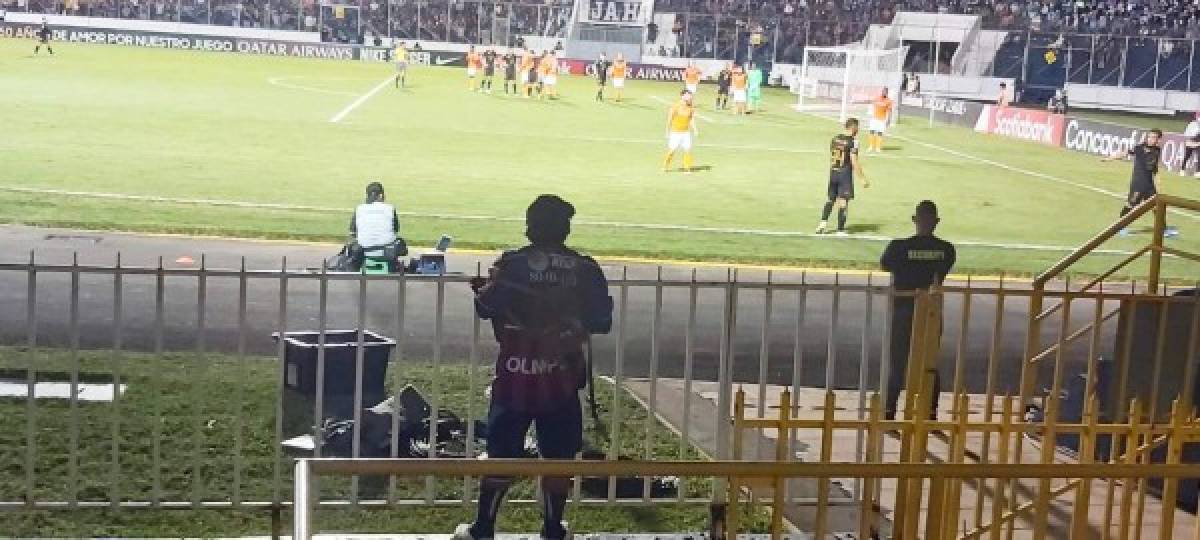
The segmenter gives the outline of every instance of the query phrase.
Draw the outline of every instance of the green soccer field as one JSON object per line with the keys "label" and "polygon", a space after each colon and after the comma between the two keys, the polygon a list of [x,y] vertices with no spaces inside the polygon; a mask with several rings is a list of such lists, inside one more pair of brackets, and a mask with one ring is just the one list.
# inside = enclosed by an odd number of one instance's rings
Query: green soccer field
{"label": "green soccer field", "polygon": [[[342,240],[351,209],[369,180],[381,180],[403,213],[403,234],[414,244],[430,244],[442,233],[454,235],[458,246],[493,249],[521,242],[523,208],[536,194],[554,191],[575,203],[579,213],[573,244],[595,254],[673,259],[873,268],[886,238],[910,234],[911,207],[922,198],[934,199],[943,209],[942,235],[961,244],[959,271],[1032,273],[1041,270],[1115,220],[1128,184],[1129,165],[950,127],[930,127],[922,120],[901,121],[884,154],[862,157],[873,187],[860,191],[850,210],[851,238],[811,236],[825,198],[827,148],[837,124],[791,110],[794,98],[784,90],[767,92],[767,112],[741,118],[712,110],[713,88],[701,88],[697,174],[661,173],[667,104],[679,90],[676,83],[632,82],[625,103],[593,102],[594,81],[564,76],[561,101],[541,101],[468,92],[462,69],[425,67],[413,68],[406,91],[386,87],[368,96],[391,72],[390,65],[57,43],[55,57],[32,57],[30,41],[0,40],[0,106],[4,112],[4,135],[0,142],[0,221],[75,227],[255,237]],[[1200,251],[1200,215],[1176,215],[1180,248]],[[1166,192],[1200,199],[1200,180],[1166,177]],[[1093,272],[1119,261],[1123,254],[1090,256],[1079,269]],[[1115,252],[1134,250],[1149,239],[1144,232],[1108,244]],[[1193,278],[1183,263],[1169,260],[1164,271],[1176,278]],[[166,197],[168,202],[124,199],[111,195]],[[39,190],[66,190],[88,194],[51,194]],[[263,208],[255,204],[277,204],[304,208]]]}

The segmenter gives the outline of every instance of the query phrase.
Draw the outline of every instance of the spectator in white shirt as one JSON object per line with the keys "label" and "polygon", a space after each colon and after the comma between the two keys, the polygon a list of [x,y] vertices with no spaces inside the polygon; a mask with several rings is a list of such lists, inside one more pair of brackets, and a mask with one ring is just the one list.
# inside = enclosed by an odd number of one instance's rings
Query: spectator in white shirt
{"label": "spectator in white shirt", "polygon": [[1185,129],[1184,133],[1185,141],[1185,153],[1184,158],[1180,166],[1180,176],[1187,176],[1190,167],[1194,172],[1195,177],[1200,178],[1200,158],[1200,113],[1199,111]]}

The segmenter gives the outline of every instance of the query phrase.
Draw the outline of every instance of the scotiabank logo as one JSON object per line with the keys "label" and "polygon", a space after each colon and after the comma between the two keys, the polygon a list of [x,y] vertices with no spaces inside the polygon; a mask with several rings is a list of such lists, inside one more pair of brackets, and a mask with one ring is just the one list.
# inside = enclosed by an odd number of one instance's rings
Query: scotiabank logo
{"label": "scotiabank logo", "polygon": [[985,111],[985,116],[990,117],[986,127],[988,133],[1056,146],[1060,145],[1063,137],[1065,121],[1065,117],[1043,111],[1031,110],[1007,107],[1003,108],[991,106]]}
{"label": "scotiabank logo", "polygon": [[1145,137],[1141,130],[1072,119],[1066,125],[1064,141],[1064,145],[1067,149],[1104,156],[1110,156],[1118,152],[1125,152],[1137,144]]}

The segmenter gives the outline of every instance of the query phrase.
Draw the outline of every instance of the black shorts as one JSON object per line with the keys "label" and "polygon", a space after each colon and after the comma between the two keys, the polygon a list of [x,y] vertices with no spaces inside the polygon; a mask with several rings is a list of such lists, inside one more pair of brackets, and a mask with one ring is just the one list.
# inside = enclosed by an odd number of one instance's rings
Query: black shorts
{"label": "black shorts", "polygon": [[1128,196],[1127,204],[1130,208],[1135,207],[1147,200],[1155,196],[1157,193],[1156,189],[1152,186],[1136,186],[1132,187]]}
{"label": "black shorts", "polygon": [[582,435],[583,427],[582,410],[578,399],[569,399],[551,413],[535,415],[512,410],[493,400],[488,413],[487,450],[488,456],[492,458],[521,458],[526,456],[524,451],[526,436],[531,425],[535,428],[538,451],[541,457],[549,459],[572,459],[582,448]]}
{"label": "black shorts", "polygon": [[597,79],[599,87],[600,86],[605,86],[607,83],[607,77],[600,77]]}
{"label": "black shorts", "polygon": [[513,71],[506,71],[505,74],[505,80],[508,81],[515,81],[516,79],[516,73]]}
{"label": "black shorts", "polygon": [[828,200],[832,201],[838,199],[852,200],[854,197],[854,189],[853,176],[851,172],[831,171],[828,188]]}
{"label": "black shorts", "polygon": [[487,77],[494,77],[495,73],[494,67],[493,69],[489,69],[485,68],[484,71],[484,76]]}
{"label": "black shorts", "polygon": [[721,86],[723,87],[718,87],[717,91],[718,95],[728,95],[729,93],[729,87],[727,87]]}

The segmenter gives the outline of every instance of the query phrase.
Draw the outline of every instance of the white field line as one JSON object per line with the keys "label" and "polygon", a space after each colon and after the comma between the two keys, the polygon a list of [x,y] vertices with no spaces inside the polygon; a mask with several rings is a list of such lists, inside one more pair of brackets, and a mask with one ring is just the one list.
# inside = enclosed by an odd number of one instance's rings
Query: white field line
{"label": "white field line", "polygon": [[294,84],[285,82],[298,77],[273,77],[268,79],[268,83],[275,86],[295,90],[334,95],[353,97],[357,95],[349,92],[325,89]]}
{"label": "white field line", "polygon": [[[1097,187],[1065,179],[1060,177],[1016,167],[993,160],[976,156],[935,144],[899,135],[891,135],[895,138],[944,152],[949,154],[1006,170],[1090,191],[1124,201],[1128,199],[1126,195],[1114,192]],[[1173,214],[1200,221],[1200,215],[1190,212],[1174,208],[1167,209]]]}
{"label": "white field line", "polygon": [[[0,185],[0,191],[16,193],[78,197],[202,206],[313,212],[336,214],[349,213],[348,208],[207,199],[198,199],[37,188]],[[875,235],[857,235],[840,237],[793,231],[722,227],[705,227],[673,224],[633,223],[609,221],[575,220],[576,225],[618,229],[632,229],[723,234],[780,238],[818,238],[834,241],[867,242],[880,243],[890,241],[890,237]],[[407,217],[464,221],[483,221],[523,223],[524,217],[414,212],[399,211],[399,215]],[[964,240],[960,240],[955,243],[961,246],[1055,252],[1071,252],[1075,247],[1017,243],[998,243]],[[1113,255],[1131,255],[1132,252],[1120,250],[1096,250],[1097,253]]]}
{"label": "white field line", "polygon": [[349,104],[330,119],[330,123],[338,123],[356,108],[364,103],[384,88],[394,80],[394,75],[390,75],[370,90],[359,97]]}
{"label": "white field line", "polygon": [[[628,144],[665,145],[665,140],[558,134],[550,134],[533,131],[511,131],[470,129],[439,126],[429,126],[425,129],[484,136],[493,136],[536,138],[560,140],[572,140],[589,142]],[[791,148],[732,144],[697,143],[695,147],[725,150],[771,152],[798,154],[825,154],[827,151],[804,148]],[[946,160],[924,156],[896,155],[875,155],[871,159],[885,159],[908,160],[950,163]],[[325,93],[335,92],[297,85],[286,86],[287,87],[301,90]],[[794,127],[795,124],[771,123],[781,127]],[[338,92],[339,95],[354,95],[350,93]],[[285,86],[269,80],[272,85]],[[275,78],[282,80],[286,78]]]}
{"label": "white field line", "polygon": [[[592,136],[538,133],[531,131],[520,132],[510,131],[495,131],[435,126],[426,129],[483,136],[492,136],[538,138],[624,144],[643,144],[661,146],[665,146],[666,140]],[[724,150],[749,151],[800,154],[826,154],[827,151],[808,148],[792,148],[735,144],[697,143],[694,147]],[[870,159],[909,160],[942,163],[952,163],[951,161],[939,158],[923,156],[885,154],[883,155],[872,155]]]}
{"label": "white field line", "polygon": [[[910,137],[896,134],[889,134],[888,136],[939,151],[965,159],[1017,173],[1089,191],[1124,201],[1128,199],[1126,195],[1044,173],[1021,168],[990,159],[981,157]],[[1176,215],[1187,217],[1191,219],[1200,220],[1200,215],[1180,209],[1170,208],[1170,212]],[[803,114],[836,122],[837,119],[805,111],[797,111]]]}

